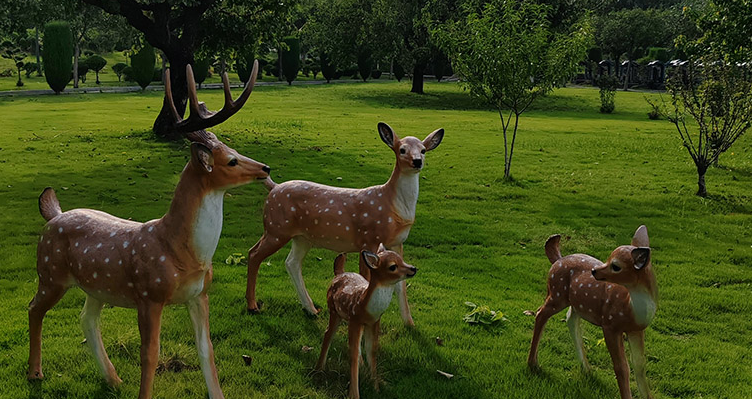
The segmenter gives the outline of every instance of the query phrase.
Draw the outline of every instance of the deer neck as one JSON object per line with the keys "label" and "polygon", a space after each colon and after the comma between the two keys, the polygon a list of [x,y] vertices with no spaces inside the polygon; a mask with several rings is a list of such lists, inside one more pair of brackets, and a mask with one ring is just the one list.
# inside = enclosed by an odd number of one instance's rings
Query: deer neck
{"label": "deer neck", "polygon": [[392,204],[396,212],[403,220],[410,221],[415,221],[415,213],[419,191],[419,173],[411,171],[406,172],[402,172],[399,167],[395,167],[394,171],[385,186],[393,195]]}
{"label": "deer neck", "polygon": [[179,250],[186,246],[190,247],[201,266],[210,266],[221,233],[223,218],[223,206],[224,190],[211,189],[205,180],[205,175],[195,173],[190,163],[183,172],[181,179],[176,188],[175,193],[170,209],[163,219],[164,228],[163,232],[171,236],[172,245]]}
{"label": "deer neck", "polygon": [[630,295],[630,306],[634,315],[636,324],[645,326],[649,325],[655,315],[657,308],[657,284],[650,265],[644,271],[646,275],[639,280],[637,284],[627,287]]}
{"label": "deer neck", "polygon": [[382,285],[375,282],[372,282],[369,286],[366,292],[365,299],[366,304],[365,309],[373,318],[378,319],[387,309],[391,301],[395,289],[394,284]]}

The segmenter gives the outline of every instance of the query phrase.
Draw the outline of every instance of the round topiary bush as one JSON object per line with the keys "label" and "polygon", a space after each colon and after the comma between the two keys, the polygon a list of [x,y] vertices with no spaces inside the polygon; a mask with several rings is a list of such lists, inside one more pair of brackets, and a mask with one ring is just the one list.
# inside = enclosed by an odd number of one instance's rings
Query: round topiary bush
{"label": "round topiary bush", "polygon": [[119,81],[120,81],[125,69],[129,66],[125,63],[120,62],[112,66],[113,73],[114,72],[117,76]]}
{"label": "round topiary bush", "polygon": [[141,50],[131,56],[132,77],[139,85],[143,89],[145,89],[153,79],[156,59],[155,53],[153,48],[150,44],[145,43]]}
{"label": "round topiary bush", "polygon": [[98,75],[101,70],[106,66],[107,62],[104,58],[98,55],[94,55],[86,58],[86,64],[90,70],[95,71],[96,77],[96,84],[100,84],[99,76]]}
{"label": "round topiary bush", "polygon": [[53,21],[45,25],[44,34],[43,60],[44,72],[46,80],[51,89],[57,93],[62,92],[71,79],[73,52],[73,39],[69,24],[64,21]]}
{"label": "round topiary bush", "polygon": [[211,58],[204,58],[202,59],[196,59],[193,67],[194,69],[194,78],[200,89],[202,83],[205,81],[209,74],[209,68],[212,62]]}
{"label": "round topiary bush", "polygon": [[282,49],[282,71],[289,85],[295,80],[300,69],[300,39],[293,37],[287,37],[282,41],[287,45],[287,49]]}

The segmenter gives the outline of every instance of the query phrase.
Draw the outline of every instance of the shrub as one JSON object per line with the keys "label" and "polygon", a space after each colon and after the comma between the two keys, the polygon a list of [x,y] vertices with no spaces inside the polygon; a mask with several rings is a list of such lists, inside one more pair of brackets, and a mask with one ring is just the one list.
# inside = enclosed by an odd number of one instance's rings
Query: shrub
{"label": "shrub", "polygon": [[651,106],[651,110],[648,112],[648,116],[650,120],[656,120],[660,119],[663,114],[664,114],[662,105],[657,102],[653,101],[649,98],[646,96],[644,97],[647,103]]}
{"label": "shrub", "polygon": [[287,49],[283,49],[281,57],[283,74],[290,85],[295,79],[300,69],[300,39],[293,37],[287,37],[282,41],[287,45]]}
{"label": "shrub", "polygon": [[605,74],[597,78],[597,83],[600,90],[600,98],[601,102],[600,113],[612,113],[615,108],[615,96],[616,90],[619,84],[619,79],[613,75]]}
{"label": "shrub", "polygon": [[[209,58],[202,59],[196,59],[193,67],[194,69],[194,78],[200,89],[202,83],[205,81],[209,74],[209,68],[211,64],[212,60]],[[161,70],[160,73],[161,76]]]}
{"label": "shrub", "polygon": [[658,60],[665,63],[669,61],[670,56],[667,48],[657,47],[649,47],[648,50],[648,56],[651,62],[653,60]]}
{"label": "shrub", "polygon": [[374,79],[379,79],[382,74],[382,71],[378,69],[374,69],[371,73],[371,78]]}
{"label": "shrub", "polygon": [[114,65],[112,67],[113,72],[117,75],[119,81],[121,81],[121,78],[124,72],[124,70],[129,66],[126,64],[121,62]]}
{"label": "shrub", "polygon": [[63,21],[54,21],[45,25],[44,34],[43,61],[45,78],[51,89],[57,93],[62,92],[71,79],[73,51],[73,37],[68,23]]}
{"label": "shrub", "polygon": [[603,60],[603,56],[602,49],[599,47],[593,47],[588,50],[588,59],[589,61],[597,63]]}
{"label": "shrub", "polygon": [[[145,43],[141,50],[131,56],[132,77],[139,85],[144,90],[154,78],[154,71],[156,59],[153,47],[149,44]],[[160,75],[160,81],[161,79],[161,73]]]}
{"label": "shrub", "polygon": [[321,53],[320,57],[321,69],[322,74],[328,83],[333,79],[336,79],[336,67],[330,62],[329,58],[325,53]]}
{"label": "shrub", "polygon": [[37,63],[35,62],[26,62],[23,67],[23,69],[27,78],[30,78],[32,73],[38,71],[39,67]]}
{"label": "shrub", "polygon": [[248,82],[252,71],[255,54],[253,51],[247,51],[243,53],[238,55],[236,62],[236,67],[239,79],[244,83]]}
{"label": "shrub", "polygon": [[96,84],[100,84],[98,73],[106,66],[107,62],[104,58],[98,55],[94,55],[86,59],[86,63],[89,69],[94,70],[96,75]]}
{"label": "shrub", "polygon": [[155,67],[153,70],[152,79],[151,77],[151,82],[157,82],[161,83],[163,74],[162,72],[162,68],[158,67]]}
{"label": "shrub", "polygon": [[395,61],[393,64],[393,71],[394,75],[398,81],[399,83],[404,76],[405,76],[405,72],[401,65]]}
{"label": "shrub", "polygon": [[122,70],[123,80],[124,80],[128,82],[135,82],[135,79],[133,73],[133,69],[131,66],[127,66]]}
{"label": "shrub", "polygon": [[86,76],[89,70],[89,67],[87,63],[88,58],[79,58],[78,67],[77,69],[79,78],[83,84],[84,83],[86,82]]}
{"label": "shrub", "polygon": [[357,58],[357,66],[359,74],[362,80],[365,81],[370,77],[373,66],[373,60],[370,51],[364,49],[359,52]]}

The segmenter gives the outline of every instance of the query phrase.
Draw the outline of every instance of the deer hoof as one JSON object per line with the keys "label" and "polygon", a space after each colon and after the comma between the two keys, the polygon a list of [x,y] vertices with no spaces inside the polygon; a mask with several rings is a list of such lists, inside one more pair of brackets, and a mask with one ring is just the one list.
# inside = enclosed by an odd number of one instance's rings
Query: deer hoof
{"label": "deer hoof", "polygon": [[261,309],[263,306],[263,301],[258,301],[256,307],[254,308],[247,308],[247,314],[253,315],[257,315],[261,313]]}
{"label": "deer hoof", "polygon": [[41,370],[30,370],[27,376],[28,381],[29,380],[40,380],[44,379],[44,376]]}

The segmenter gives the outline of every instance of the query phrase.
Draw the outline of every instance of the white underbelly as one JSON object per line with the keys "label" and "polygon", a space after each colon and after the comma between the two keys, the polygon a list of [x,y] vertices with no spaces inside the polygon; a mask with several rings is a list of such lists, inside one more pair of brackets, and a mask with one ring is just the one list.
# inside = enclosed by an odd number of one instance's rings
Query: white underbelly
{"label": "white underbelly", "polygon": [[197,297],[203,292],[205,287],[204,283],[205,279],[203,274],[200,277],[193,281],[182,285],[178,288],[172,297],[170,301],[171,304],[181,304],[186,302]]}

